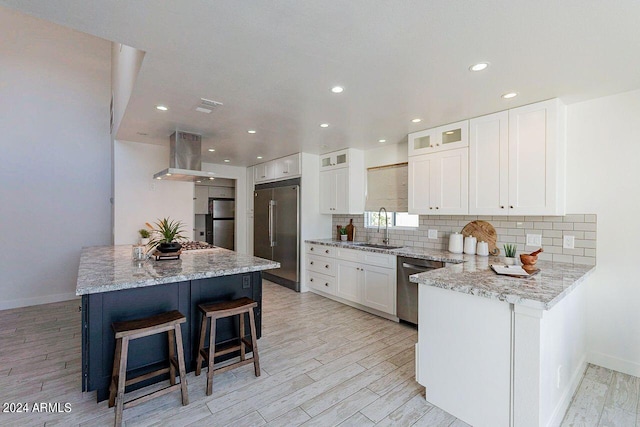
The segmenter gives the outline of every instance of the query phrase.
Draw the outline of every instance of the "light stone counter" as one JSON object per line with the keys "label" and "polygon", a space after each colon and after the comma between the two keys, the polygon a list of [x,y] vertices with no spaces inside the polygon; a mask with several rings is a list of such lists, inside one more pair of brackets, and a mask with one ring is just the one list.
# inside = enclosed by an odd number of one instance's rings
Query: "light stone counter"
{"label": "light stone counter", "polygon": [[595,266],[541,261],[536,266],[542,271],[529,278],[518,278],[498,275],[490,269],[490,264],[501,264],[500,257],[482,257],[473,255],[453,254],[445,250],[408,247],[393,249],[366,248],[358,246],[358,242],[346,242],[327,239],[307,240],[306,243],[348,248],[394,255],[441,261],[447,263],[446,267],[410,276],[412,282],[441,288],[539,309],[548,310],[560,301],[582,282],[595,270]]}
{"label": "light stone counter", "polygon": [[85,247],[82,251],[80,261],[76,291],[76,295],[82,295],[151,286],[162,284],[239,274],[277,268],[281,265],[276,262],[248,255],[241,254],[221,248],[187,251],[183,251],[179,260],[164,260],[158,261],[151,259],[141,262],[133,262],[132,257],[132,245],[128,245]]}

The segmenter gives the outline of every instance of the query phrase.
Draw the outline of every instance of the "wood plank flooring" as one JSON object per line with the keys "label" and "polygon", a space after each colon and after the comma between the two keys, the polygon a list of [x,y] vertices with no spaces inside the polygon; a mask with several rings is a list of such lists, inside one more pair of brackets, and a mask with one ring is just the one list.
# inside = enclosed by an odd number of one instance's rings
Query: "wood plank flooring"
{"label": "wood plank flooring", "polygon": [[[190,404],[181,407],[179,393],[173,393],[124,411],[125,426],[333,426],[440,426],[463,427],[468,425],[425,401],[424,390],[414,379],[414,344],[418,338],[416,330],[408,326],[391,322],[310,293],[299,294],[265,281],[263,296],[263,334],[258,343],[261,361],[262,375],[256,379],[252,366],[245,366],[215,377],[213,396],[205,396],[206,375],[187,374]],[[114,412],[104,401],[96,405],[95,392],[81,393],[81,317],[78,300],[59,303],[0,311],[0,403],[30,403],[59,403],[59,407],[48,407],[48,412],[0,413],[0,426],[108,426],[113,424]],[[640,379],[590,365],[563,422],[563,426],[609,426],[640,427],[639,405]],[[64,403],[70,404],[70,412],[64,413]]]}

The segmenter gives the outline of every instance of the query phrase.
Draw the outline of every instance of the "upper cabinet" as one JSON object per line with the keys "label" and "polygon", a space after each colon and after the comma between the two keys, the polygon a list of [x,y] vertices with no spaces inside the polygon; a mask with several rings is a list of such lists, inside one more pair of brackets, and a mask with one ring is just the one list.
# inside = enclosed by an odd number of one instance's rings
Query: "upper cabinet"
{"label": "upper cabinet", "polygon": [[468,213],[468,148],[460,148],[454,150],[450,150],[417,156],[409,157],[408,177],[409,183],[409,213],[416,214],[436,214],[440,215],[463,214]]}
{"label": "upper cabinet", "polygon": [[194,188],[194,214],[209,214],[208,210],[209,190],[207,186],[203,186],[195,185]]}
{"label": "upper cabinet", "polygon": [[469,213],[487,215],[565,215],[565,133],[566,109],[559,100],[554,99],[509,110],[470,120]]}
{"label": "upper cabinet", "polygon": [[282,180],[290,178],[299,177],[301,174],[301,163],[300,153],[299,153],[259,164],[254,166],[254,182],[259,183]]}
{"label": "upper cabinet", "polygon": [[468,143],[468,130],[469,120],[459,122],[409,134],[408,139],[408,155],[412,156],[458,148],[467,147]]}
{"label": "upper cabinet", "polygon": [[365,178],[364,155],[362,151],[353,149],[347,149],[320,156],[320,212],[327,214],[362,214],[364,210],[365,193],[364,182]]}

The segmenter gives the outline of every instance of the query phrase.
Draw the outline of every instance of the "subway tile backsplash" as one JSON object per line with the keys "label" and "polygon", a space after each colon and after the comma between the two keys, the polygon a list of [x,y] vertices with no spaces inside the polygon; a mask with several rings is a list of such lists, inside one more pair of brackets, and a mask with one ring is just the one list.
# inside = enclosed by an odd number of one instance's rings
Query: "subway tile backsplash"
{"label": "subway tile backsplash", "polygon": [[[496,230],[498,238],[497,245],[503,254],[503,244],[508,243],[517,244],[517,254],[531,252],[539,248],[534,246],[525,246],[526,234],[541,234],[543,251],[538,259],[592,265],[596,265],[597,217],[593,214],[572,214],[564,216],[462,216],[458,215],[420,216],[419,227],[415,229],[389,229],[390,244],[396,246],[410,246],[437,249],[448,249],[449,234],[460,231],[468,223],[475,220],[483,220],[492,224]],[[372,228],[364,228],[364,215],[333,215],[332,234],[335,238],[337,225],[346,226],[351,218],[356,228],[356,240],[381,243],[385,232]],[[575,237],[575,249],[563,249],[563,238],[566,234]],[[438,230],[438,239],[428,239],[428,229]]]}

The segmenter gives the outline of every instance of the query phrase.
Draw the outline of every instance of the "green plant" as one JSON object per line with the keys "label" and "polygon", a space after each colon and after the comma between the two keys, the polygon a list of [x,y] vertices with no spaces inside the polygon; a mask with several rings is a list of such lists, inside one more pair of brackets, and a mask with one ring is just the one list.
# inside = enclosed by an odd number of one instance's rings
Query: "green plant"
{"label": "green plant", "polygon": [[346,227],[341,227],[339,231],[340,235],[345,235],[347,234],[347,230]]}
{"label": "green plant", "polygon": [[502,247],[504,247],[505,255],[507,257],[513,258],[516,254],[516,250],[517,246],[514,244],[506,244]]}
{"label": "green plant", "polygon": [[138,230],[138,231],[141,238],[150,238],[151,233],[150,230],[146,229],[142,229]]}
{"label": "green plant", "polygon": [[186,239],[180,233],[184,232],[184,225],[181,221],[171,220],[169,218],[157,219],[159,220],[155,223],[155,227],[148,225],[151,229],[153,233],[153,237],[148,245],[153,246],[163,243],[168,243]]}

